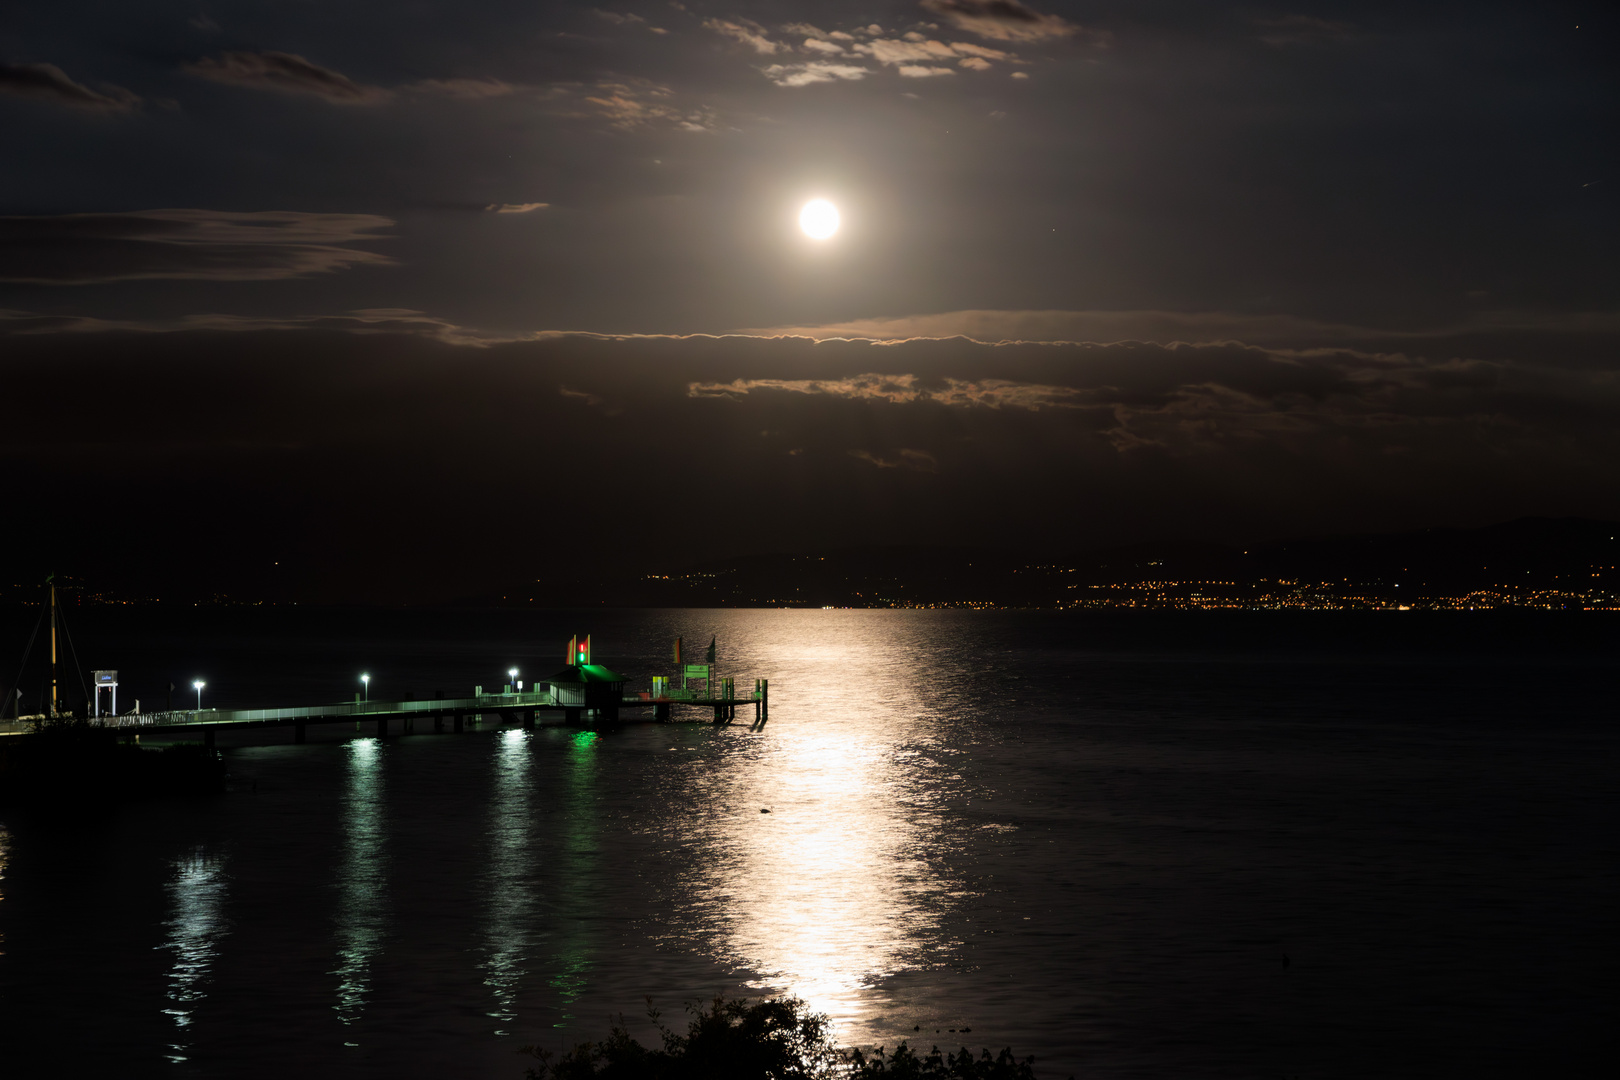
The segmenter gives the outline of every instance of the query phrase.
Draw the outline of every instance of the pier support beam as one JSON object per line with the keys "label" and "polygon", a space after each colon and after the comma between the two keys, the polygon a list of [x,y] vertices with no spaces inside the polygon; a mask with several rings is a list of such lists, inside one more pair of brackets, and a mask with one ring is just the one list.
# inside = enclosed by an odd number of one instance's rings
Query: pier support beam
{"label": "pier support beam", "polygon": [[379,739],[384,739],[388,737],[388,721],[386,716],[377,718],[376,725],[376,734]]}
{"label": "pier support beam", "polygon": [[458,711],[453,714],[453,730],[458,733],[464,732],[464,714]]}
{"label": "pier support beam", "polygon": [[215,729],[211,726],[205,726],[203,730],[203,743],[205,747],[211,749],[215,747]]}
{"label": "pier support beam", "polygon": [[536,720],[536,710],[532,709],[522,710],[521,716],[522,718],[522,727],[525,729],[534,729]]}
{"label": "pier support beam", "polygon": [[655,722],[665,723],[669,722],[671,718],[671,708],[669,702],[655,704]]}
{"label": "pier support beam", "polygon": [[295,744],[304,744],[306,741],[306,724],[302,722],[294,724],[294,738]]}
{"label": "pier support beam", "polygon": [[580,724],[582,711],[580,708],[565,708],[565,722],[569,724]]}

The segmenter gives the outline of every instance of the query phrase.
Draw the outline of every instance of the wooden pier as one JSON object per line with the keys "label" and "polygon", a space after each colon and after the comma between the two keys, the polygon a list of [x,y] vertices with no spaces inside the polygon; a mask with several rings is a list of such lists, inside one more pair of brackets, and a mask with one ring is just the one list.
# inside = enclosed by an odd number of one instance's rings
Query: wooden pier
{"label": "wooden pier", "polygon": [[202,709],[98,717],[89,722],[135,734],[176,734],[199,731],[205,743],[211,744],[218,729],[294,728],[296,742],[304,742],[307,725],[346,722],[374,725],[376,735],[383,738],[394,732],[415,731],[417,722],[431,722],[435,731],[463,731],[469,719],[493,713],[505,722],[533,728],[546,713],[566,724],[621,720],[623,710],[652,710],[651,720],[672,723],[676,707],[707,711],[715,724],[735,721],[739,710],[752,705],[756,727],[768,722],[768,680],[759,680],[759,688],[749,695],[737,697],[652,696],[648,693],[622,696],[615,709],[595,709],[557,702],[550,692],[519,692],[393,702],[349,702],[314,706],[254,709]]}
{"label": "wooden pier", "polygon": [[[575,637],[568,643],[565,666],[546,681],[546,688],[525,691],[508,686],[503,692],[448,698],[440,691],[431,699],[392,701],[357,700],[323,705],[252,709],[194,709],[92,716],[89,723],[133,734],[166,734],[199,733],[204,743],[212,746],[217,729],[294,728],[296,742],[304,743],[308,725],[345,722],[374,725],[377,736],[416,730],[417,721],[432,721],[434,731],[462,731],[468,722],[492,713],[506,722],[532,728],[547,713],[567,724],[619,721],[624,710],[651,710],[652,721],[673,722],[676,709],[707,712],[715,724],[734,722],[740,710],[752,705],[756,728],[768,722],[769,679],[755,678],[752,693],[737,694],[735,678],[717,674],[712,641],[704,664],[682,664],[680,638],[674,646],[676,677],[653,677],[653,691],[625,691],[623,677],[592,661],[590,637]],[[0,721],[0,735],[25,733],[39,717]]]}

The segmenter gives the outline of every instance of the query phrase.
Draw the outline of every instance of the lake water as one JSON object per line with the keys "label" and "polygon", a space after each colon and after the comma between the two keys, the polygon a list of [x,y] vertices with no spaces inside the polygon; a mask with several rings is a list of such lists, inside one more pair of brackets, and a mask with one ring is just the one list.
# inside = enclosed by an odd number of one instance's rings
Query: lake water
{"label": "lake water", "polygon": [[[1146,615],[851,611],[326,613],[294,609],[147,613],[86,609],[72,615],[83,665],[121,669],[120,704],[160,705],[168,684],[206,677],[205,705],[294,704],[351,697],[363,669],[377,698],[496,686],[515,665],[531,680],[556,670],[570,634],[592,632],[597,656],[645,687],[679,632],[695,654],[716,634],[725,672],[773,680],[770,723],[504,727],[492,716],[462,735],[418,730],[380,741],[345,724],[313,729],[306,746],[275,732],[220,737],[235,789],[216,799],[131,804],[87,814],[0,809],[0,1072],[23,1075],[522,1077],[518,1046],[598,1038],[619,1012],[642,1034],[647,995],[679,1024],[685,1000],[791,991],[831,1015],[843,1042],[1015,1048],[1045,1077],[1572,1075],[1614,1050],[1620,863],[1616,686],[1620,618],[1600,615]],[[33,618],[13,611],[3,631],[21,647]]]}

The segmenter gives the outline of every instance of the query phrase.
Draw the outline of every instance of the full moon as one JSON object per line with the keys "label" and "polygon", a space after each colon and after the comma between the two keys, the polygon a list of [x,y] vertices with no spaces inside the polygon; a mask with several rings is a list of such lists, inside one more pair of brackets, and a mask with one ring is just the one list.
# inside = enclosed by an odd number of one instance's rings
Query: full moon
{"label": "full moon", "polygon": [[799,225],[805,234],[814,239],[826,239],[836,233],[840,225],[840,216],[836,207],[826,200],[816,199],[806,204],[802,209],[799,216]]}

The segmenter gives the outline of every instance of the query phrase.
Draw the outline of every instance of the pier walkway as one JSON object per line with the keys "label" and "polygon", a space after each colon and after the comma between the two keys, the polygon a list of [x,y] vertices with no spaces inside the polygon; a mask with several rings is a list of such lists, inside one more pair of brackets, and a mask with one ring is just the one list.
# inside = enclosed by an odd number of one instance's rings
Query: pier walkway
{"label": "pier walkway", "polygon": [[[443,730],[447,721],[459,732],[468,718],[492,712],[509,721],[532,727],[541,712],[559,712],[564,723],[579,723],[589,719],[616,720],[625,709],[652,709],[655,721],[670,722],[677,706],[711,711],[714,722],[734,721],[739,708],[753,705],[755,723],[768,721],[768,680],[760,680],[752,694],[724,697],[704,697],[677,690],[656,698],[647,692],[623,694],[615,704],[602,709],[559,703],[551,691],[513,692],[392,702],[362,701],[310,706],[251,709],[194,709],[95,717],[89,723],[132,733],[169,734],[196,731],[211,745],[215,729],[294,727],[298,741],[303,741],[307,724],[371,721],[380,736],[388,735],[390,721],[401,721],[404,730],[414,730],[415,719],[432,719],[435,730]],[[0,721],[0,735],[32,731],[33,720]]]}

